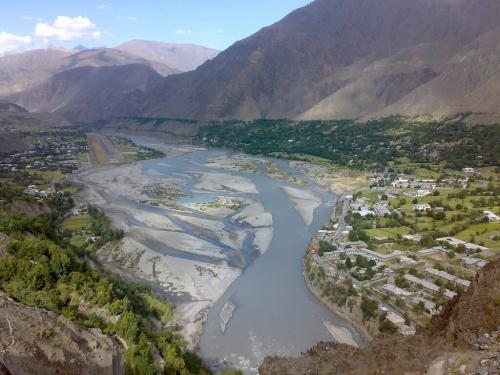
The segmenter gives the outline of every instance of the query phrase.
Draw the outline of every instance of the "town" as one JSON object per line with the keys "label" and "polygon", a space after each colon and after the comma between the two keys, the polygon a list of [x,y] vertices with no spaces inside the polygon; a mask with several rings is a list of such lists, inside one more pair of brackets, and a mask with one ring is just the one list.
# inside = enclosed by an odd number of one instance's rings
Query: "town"
{"label": "town", "polygon": [[370,176],[371,187],[340,197],[330,223],[316,233],[305,260],[305,274],[313,292],[334,309],[354,320],[369,334],[399,332],[404,335],[414,334],[417,326],[427,326],[432,316],[440,312],[443,305],[467,288],[477,272],[500,252],[500,184],[498,168],[488,167],[476,170],[470,166],[454,172],[436,167],[400,168],[395,164],[386,172]]}

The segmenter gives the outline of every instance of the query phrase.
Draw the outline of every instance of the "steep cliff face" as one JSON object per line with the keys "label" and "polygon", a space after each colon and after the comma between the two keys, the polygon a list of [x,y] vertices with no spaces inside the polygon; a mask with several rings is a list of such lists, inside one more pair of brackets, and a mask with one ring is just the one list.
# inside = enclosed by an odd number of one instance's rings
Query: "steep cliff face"
{"label": "steep cliff face", "polygon": [[414,336],[407,337],[397,336],[377,336],[366,349],[357,349],[343,344],[329,343],[320,343],[299,357],[290,359],[275,357],[266,358],[260,369],[260,375],[341,374],[392,374],[396,375],[407,374],[443,374],[450,368],[469,370],[488,363],[485,374],[495,374],[500,365],[496,354],[500,347],[500,305],[500,257],[481,270],[467,291],[450,302],[441,315],[435,318],[428,329],[421,330]]}

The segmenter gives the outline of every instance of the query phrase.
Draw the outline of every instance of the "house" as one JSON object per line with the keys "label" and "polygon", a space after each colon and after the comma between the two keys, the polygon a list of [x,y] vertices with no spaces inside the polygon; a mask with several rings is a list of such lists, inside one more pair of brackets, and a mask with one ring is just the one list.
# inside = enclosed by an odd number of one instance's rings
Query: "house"
{"label": "house", "polygon": [[374,209],[378,217],[384,217],[387,213],[388,215],[390,214],[390,210],[388,209],[386,205],[378,204],[374,206]]}
{"label": "house", "polygon": [[[441,290],[439,286],[427,280],[421,279],[412,275],[408,274],[405,274],[404,277],[406,280],[410,282],[421,286],[424,288],[436,293],[440,293]],[[446,297],[450,299],[456,296],[456,293],[451,291],[447,289],[444,289],[443,294]]]}
{"label": "house", "polygon": [[420,203],[422,204],[415,204],[413,205],[414,211],[427,211],[431,209],[431,206],[429,204],[425,203]]}
{"label": "house", "polygon": [[465,241],[451,237],[444,237],[442,238],[437,238],[436,241],[439,242],[444,242],[450,245],[451,246],[456,247],[460,245],[465,245],[466,243]]}
{"label": "house", "polygon": [[466,167],[461,170],[465,173],[473,173],[475,172],[474,168],[468,167]]}
{"label": "house", "polygon": [[35,185],[31,185],[24,191],[27,195],[35,197],[39,195],[39,191]]}
{"label": "house", "polygon": [[354,214],[358,214],[362,217],[371,216],[375,216],[375,213],[371,210],[367,209],[363,209],[358,211],[353,211]]}
{"label": "house", "polygon": [[500,217],[493,212],[491,211],[483,211],[483,213],[490,223],[491,222],[496,222],[500,221]]}
{"label": "house", "polygon": [[407,297],[412,295],[413,294],[408,291],[403,289],[396,286],[397,285],[392,284],[388,283],[390,284],[385,284],[383,287],[383,289],[396,296],[400,297]]}
{"label": "house", "polygon": [[431,191],[426,189],[421,189],[417,190],[416,196],[419,197],[423,197],[431,194]]}
{"label": "house", "polygon": [[53,192],[54,191],[50,188],[42,190],[39,193],[42,197],[46,198],[52,194]]}
{"label": "house", "polygon": [[470,281],[463,279],[457,277],[444,271],[441,271],[436,269],[432,267],[428,267],[424,270],[428,273],[436,277],[438,277],[450,282],[457,284],[466,288],[470,286]]}
{"label": "house", "polygon": [[386,318],[394,324],[398,326],[402,325],[405,323],[405,319],[401,316],[392,311],[388,311],[387,314]]}
{"label": "house", "polygon": [[403,255],[402,255],[399,257],[400,263],[407,265],[413,265],[418,264],[416,263],[418,262],[413,259]]}
{"label": "house", "polygon": [[465,243],[465,246],[467,250],[474,251],[485,251],[490,249],[487,247],[471,243]]}
{"label": "house", "polygon": [[398,179],[392,182],[392,186],[395,187],[400,188],[404,188],[409,186],[409,180],[404,178],[398,178]]}
{"label": "house", "polygon": [[403,235],[402,238],[405,239],[415,242],[418,242],[422,240],[422,235],[418,234],[411,234],[409,235]]}

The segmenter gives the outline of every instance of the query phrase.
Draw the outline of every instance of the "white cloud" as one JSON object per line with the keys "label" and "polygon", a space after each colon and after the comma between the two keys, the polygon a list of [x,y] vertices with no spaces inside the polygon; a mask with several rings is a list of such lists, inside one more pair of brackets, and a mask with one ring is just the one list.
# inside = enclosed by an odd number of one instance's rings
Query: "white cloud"
{"label": "white cloud", "polygon": [[97,5],[96,9],[101,10],[107,10],[111,9],[111,6],[110,6],[106,4],[102,3],[98,5]]}
{"label": "white cloud", "polygon": [[216,32],[215,33],[219,34],[224,32],[223,31],[222,29],[218,29],[214,31]]}
{"label": "white cloud", "polygon": [[174,33],[177,35],[187,35],[192,34],[192,30],[190,29],[177,29]]}
{"label": "white cloud", "polygon": [[47,39],[55,39],[65,41],[82,38],[95,39],[100,39],[102,35],[97,27],[89,18],[80,16],[74,17],[62,16],[58,16],[51,24],[40,22],[36,25],[35,32],[35,36]]}
{"label": "white cloud", "polygon": [[29,49],[32,44],[32,38],[29,36],[19,36],[2,31],[0,34],[0,54],[12,52],[18,52]]}

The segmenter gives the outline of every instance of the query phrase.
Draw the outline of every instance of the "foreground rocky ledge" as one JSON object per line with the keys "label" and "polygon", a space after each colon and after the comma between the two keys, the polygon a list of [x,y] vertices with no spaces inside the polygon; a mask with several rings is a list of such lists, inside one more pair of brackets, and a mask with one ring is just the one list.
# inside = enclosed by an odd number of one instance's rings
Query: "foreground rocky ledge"
{"label": "foreground rocky ledge", "polygon": [[0,293],[0,375],[62,374],[69,375],[112,375],[123,374],[125,370],[120,345],[110,337],[105,335],[98,329],[86,329],[76,325],[67,319],[42,309],[29,307],[15,302]]}

